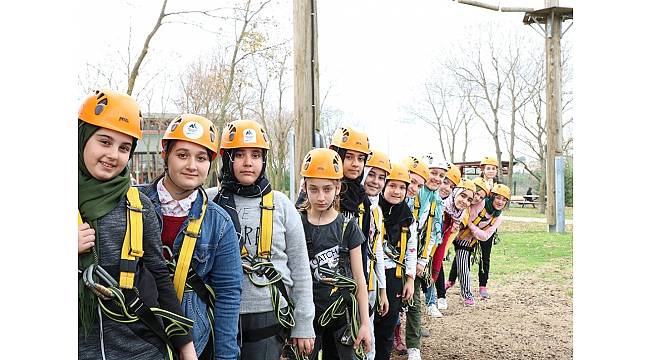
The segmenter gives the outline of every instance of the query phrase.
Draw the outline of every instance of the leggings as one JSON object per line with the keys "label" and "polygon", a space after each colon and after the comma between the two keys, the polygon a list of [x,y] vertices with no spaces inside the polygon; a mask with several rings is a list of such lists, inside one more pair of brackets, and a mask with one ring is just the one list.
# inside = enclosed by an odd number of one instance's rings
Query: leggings
{"label": "leggings", "polygon": [[479,275],[479,286],[483,287],[487,286],[488,278],[489,278],[490,260],[491,251],[494,239],[496,236],[496,232],[486,241],[480,241],[481,250],[482,254],[481,259],[482,265],[480,263],[478,277]]}
{"label": "leggings", "polygon": [[460,283],[461,295],[464,299],[474,299],[471,289],[470,253],[470,251],[465,247],[460,247],[456,249],[456,255],[454,263],[457,267],[458,271],[458,275]]}
{"label": "leggings", "polygon": [[[483,287],[487,286],[489,275],[491,250],[496,232],[488,240],[484,241],[479,241],[479,245],[481,246],[481,264],[479,264],[479,269],[478,273],[479,279],[479,286]],[[449,276],[448,281],[455,282],[457,278],[457,269],[456,260],[454,260]]]}
{"label": "leggings", "polygon": [[394,330],[398,320],[400,311],[402,307],[402,279],[395,276],[396,268],[391,269],[386,269],[386,289],[389,306],[389,312],[384,316],[375,316],[374,324],[375,344],[375,360],[389,360],[393,346]]}

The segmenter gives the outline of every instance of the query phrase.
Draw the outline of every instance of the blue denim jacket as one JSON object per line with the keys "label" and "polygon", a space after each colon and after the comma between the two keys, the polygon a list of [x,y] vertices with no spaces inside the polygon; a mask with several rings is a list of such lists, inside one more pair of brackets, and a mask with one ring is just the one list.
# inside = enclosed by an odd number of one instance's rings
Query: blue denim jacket
{"label": "blue denim jacket", "polygon": [[[209,200],[194,251],[193,258],[199,263],[195,270],[204,282],[215,290],[216,297],[214,313],[215,347],[215,359],[237,359],[239,352],[237,340],[239,315],[243,274],[242,273],[239,244],[231,218],[221,207]],[[186,316],[195,321],[192,332],[194,344],[198,355],[202,352],[209,339],[209,324],[206,305],[194,292],[185,292],[181,305]],[[202,194],[200,191],[189,212],[188,217],[183,224],[174,242],[173,251],[175,255],[179,255],[184,235],[184,231],[188,225],[189,219],[194,219],[200,216],[202,201]],[[150,198],[158,215],[159,223],[162,230],[162,218],[161,207],[155,183],[139,187]]]}

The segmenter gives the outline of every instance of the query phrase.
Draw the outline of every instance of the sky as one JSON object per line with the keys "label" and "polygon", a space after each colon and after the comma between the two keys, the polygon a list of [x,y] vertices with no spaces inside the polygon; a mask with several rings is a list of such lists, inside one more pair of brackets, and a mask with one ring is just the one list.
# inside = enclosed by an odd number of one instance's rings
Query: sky
{"label": "sky", "polygon": [[[422,96],[424,82],[438,65],[438,60],[451,48],[472,40],[472,34],[466,34],[468,26],[488,21],[495,21],[527,33],[542,48],[544,39],[522,23],[523,13],[503,13],[447,1],[408,0],[404,1],[354,1],[328,0],[317,2],[321,99],[329,89],[324,106],[341,111],[341,124],[356,126],[369,134],[371,146],[389,153],[392,158],[400,159],[408,155],[420,156],[430,152],[440,153],[437,134],[432,127],[408,115],[408,108]],[[104,30],[99,37],[94,33],[87,33],[85,62],[112,69],[114,78],[125,79],[127,47],[130,32],[133,52],[140,48],[159,11],[160,1],[123,1],[113,1],[113,6],[104,9],[104,16],[93,19],[93,26]],[[140,85],[155,73],[160,87],[173,88],[178,80],[177,75],[185,65],[197,57],[209,53],[217,43],[225,43],[224,39],[233,36],[229,31],[233,24],[203,24],[201,28],[186,24],[196,18],[184,17],[181,23],[171,23],[163,25],[152,41],[148,61],[143,66],[139,80]],[[292,2],[287,0],[271,1],[265,11],[278,19],[273,35],[280,41],[292,38]],[[475,121],[470,131],[471,138],[467,156],[469,160],[477,160],[488,154],[495,155],[494,143],[482,123]],[[200,0],[174,1],[168,2],[168,11],[194,9],[210,9],[216,6],[214,2]],[[502,1],[500,6],[525,6],[541,8],[544,1]],[[455,160],[459,162],[463,144],[458,140]],[[80,73],[80,84],[87,84],[88,72]],[[291,91],[284,104],[292,106]],[[561,6],[573,6],[571,1],[562,1]],[[79,91],[79,100],[85,95],[85,91]],[[141,101],[144,95],[135,93]],[[163,82],[164,74],[169,78]]]}

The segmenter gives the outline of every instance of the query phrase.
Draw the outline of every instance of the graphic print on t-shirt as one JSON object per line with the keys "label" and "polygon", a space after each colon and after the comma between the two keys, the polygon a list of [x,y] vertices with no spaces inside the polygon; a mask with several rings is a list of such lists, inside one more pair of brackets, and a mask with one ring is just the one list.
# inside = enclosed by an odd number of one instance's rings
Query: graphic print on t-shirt
{"label": "graphic print on t-shirt", "polygon": [[315,276],[315,271],[318,267],[322,268],[326,267],[332,270],[336,270],[338,266],[339,254],[339,246],[335,245],[316,254],[315,254],[314,258],[310,260],[310,264],[311,268]]}

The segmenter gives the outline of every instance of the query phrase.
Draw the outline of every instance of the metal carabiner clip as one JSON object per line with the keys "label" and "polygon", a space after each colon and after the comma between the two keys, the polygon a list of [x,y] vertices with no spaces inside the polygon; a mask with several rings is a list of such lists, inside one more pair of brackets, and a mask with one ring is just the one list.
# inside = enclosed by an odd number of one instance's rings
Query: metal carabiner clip
{"label": "metal carabiner clip", "polygon": [[108,300],[114,297],[112,292],[106,287],[94,281],[93,275],[96,273],[98,277],[102,280],[107,284],[109,288],[118,286],[118,282],[99,265],[97,264],[91,264],[83,273],[83,279],[85,286],[89,288],[93,293],[103,300]]}

